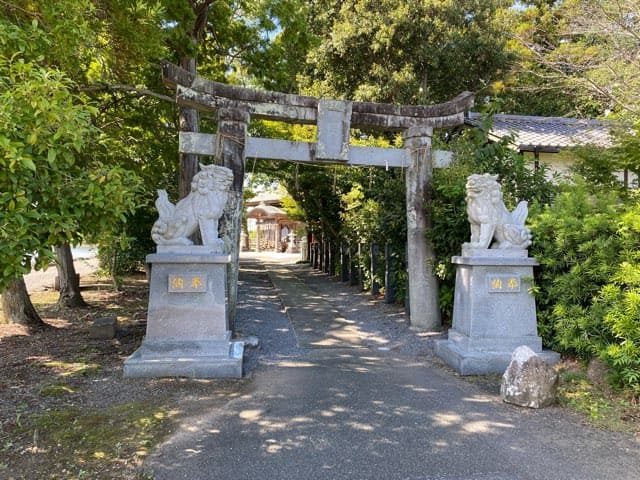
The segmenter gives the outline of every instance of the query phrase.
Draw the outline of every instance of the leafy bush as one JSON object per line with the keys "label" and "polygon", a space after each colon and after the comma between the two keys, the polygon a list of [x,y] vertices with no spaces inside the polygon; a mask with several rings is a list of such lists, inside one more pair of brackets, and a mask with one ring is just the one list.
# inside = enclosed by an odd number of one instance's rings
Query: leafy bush
{"label": "leafy bush", "polygon": [[615,193],[602,191],[591,192],[593,185],[578,184],[565,186],[563,192],[556,197],[554,204],[546,207],[532,217],[531,224],[535,239],[530,252],[541,263],[536,279],[539,330],[546,344],[563,353],[573,354],[585,361],[593,357],[600,357],[610,368],[614,383],[640,393],[640,207],[633,197],[624,202]]}
{"label": "leafy bush", "polygon": [[534,234],[531,254],[541,263],[536,275],[539,330],[546,344],[563,352],[575,354],[586,360],[596,354],[599,348],[610,340],[608,334],[601,328],[602,319],[595,318],[590,313],[596,295],[612,276],[619,249],[619,242],[615,235],[616,201],[615,195],[604,193],[590,195],[583,183],[573,186],[566,186],[563,192],[557,196],[554,203],[530,218],[530,226]]}

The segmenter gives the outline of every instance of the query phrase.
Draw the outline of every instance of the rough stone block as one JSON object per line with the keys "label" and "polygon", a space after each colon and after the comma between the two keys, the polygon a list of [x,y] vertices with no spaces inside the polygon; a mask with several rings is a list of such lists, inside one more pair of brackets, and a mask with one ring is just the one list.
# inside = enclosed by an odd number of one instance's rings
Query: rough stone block
{"label": "rough stone block", "polygon": [[89,338],[94,339],[112,339],[116,336],[118,328],[118,322],[117,317],[113,316],[114,317],[107,317],[99,318],[95,319],[89,330]]}
{"label": "rough stone block", "polygon": [[527,346],[521,346],[514,351],[510,364],[503,376],[501,387],[501,398],[508,403],[531,408],[542,408],[553,404],[556,399],[558,380],[558,375],[555,370]]}

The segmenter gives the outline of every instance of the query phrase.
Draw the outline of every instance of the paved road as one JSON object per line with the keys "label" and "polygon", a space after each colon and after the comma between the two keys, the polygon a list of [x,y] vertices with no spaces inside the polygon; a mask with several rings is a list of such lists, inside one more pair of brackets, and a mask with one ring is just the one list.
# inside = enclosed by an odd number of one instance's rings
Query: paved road
{"label": "paved road", "polygon": [[[72,248],[72,253],[74,260],[74,265],[77,274],[81,275],[81,279],[87,276],[93,275],[99,268],[96,249],[87,247]],[[57,272],[56,266],[52,264],[45,270],[33,270],[28,274],[24,276],[25,283],[28,291],[31,293],[53,289]]]}
{"label": "paved road", "polygon": [[[253,305],[243,313],[252,319],[244,327],[250,330],[252,322],[271,324],[284,336],[294,333],[297,345],[285,342],[283,355],[270,354],[267,362],[259,361],[243,394],[232,399],[222,408],[189,418],[178,432],[155,452],[148,463],[158,480],[193,479],[316,479],[499,480],[516,479],[637,480],[640,476],[640,447],[633,437],[595,430],[581,425],[577,419],[558,408],[534,411],[503,404],[500,399],[427,360],[422,361],[367,347],[366,336],[335,305],[309,287],[300,267],[268,261],[264,264],[288,315],[284,316],[273,292],[260,274],[260,263],[244,263],[249,272],[241,274],[241,289]],[[264,296],[255,295],[254,287],[259,288]]]}

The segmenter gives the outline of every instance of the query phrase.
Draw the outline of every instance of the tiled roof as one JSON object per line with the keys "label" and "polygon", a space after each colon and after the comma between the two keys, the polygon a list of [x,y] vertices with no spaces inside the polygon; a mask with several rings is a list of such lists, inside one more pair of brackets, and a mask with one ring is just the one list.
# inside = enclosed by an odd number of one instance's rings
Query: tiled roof
{"label": "tiled roof", "polygon": [[270,205],[265,205],[261,203],[257,206],[253,207],[247,209],[247,218],[272,217],[286,217],[287,213],[283,210],[277,207]]}
{"label": "tiled roof", "polygon": [[[581,145],[592,145],[604,147],[612,147],[611,129],[616,125],[613,121],[557,117],[548,117],[496,114],[493,118],[493,126],[490,134],[497,138],[502,138],[511,134],[515,135],[515,143],[520,151],[533,151],[537,146],[540,150],[555,151],[565,148]],[[470,112],[466,124],[477,126],[481,123],[480,113]]]}
{"label": "tiled roof", "polygon": [[245,205],[252,206],[258,205],[262,203],[269,205],[280,205],[282,201],[282,196],[276,193],[268,192],[262,192],[257,195],[245,201]]}

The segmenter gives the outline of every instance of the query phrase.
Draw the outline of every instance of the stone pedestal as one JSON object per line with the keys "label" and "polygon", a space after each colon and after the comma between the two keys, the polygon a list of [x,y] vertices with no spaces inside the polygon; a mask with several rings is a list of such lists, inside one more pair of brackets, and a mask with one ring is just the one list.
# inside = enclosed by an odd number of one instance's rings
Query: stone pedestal
{"label": "stone pedestal", "polygon": [[178,247],[159,247],[158,253],[147,256],[147,263],[151,265],[150,292],[146,335],[140,348],[124,362],[124,375],[128,377],[154,377],[177,376],[200,378],[242,377],[243,343],[231,341],[231,334],[228,325],[225,290],[227,265],[230,260],[228,255],[215,254],[207,247],[198,246]]}
{"label": "stone pedestal", "polygon": [[512,351],[525,344],[549,363],[556,363],[559,359],[559,354],[549,351],[543,351],[541,339],[537,334],[535,298],[528,292],[533,276],[533,266],[538,263],[527,255],[527,250],[504,249],[479,249],[463,248],[462,256],[453,256],[452,261],[457,267],[452,328],[449,330],[448,339],[436,343],[436,354],[462,375],[503,373],[511,361]]}

